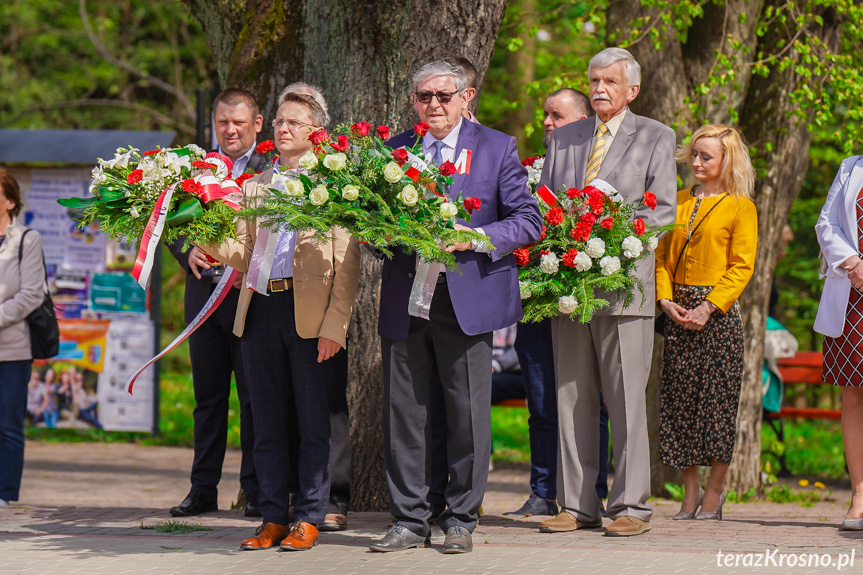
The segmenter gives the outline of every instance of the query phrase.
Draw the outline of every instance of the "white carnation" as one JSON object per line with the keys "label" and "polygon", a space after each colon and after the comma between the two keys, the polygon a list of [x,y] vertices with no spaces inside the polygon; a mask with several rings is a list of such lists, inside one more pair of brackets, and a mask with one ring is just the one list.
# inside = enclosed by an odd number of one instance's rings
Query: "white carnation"
{"label": "white carnation", "polygon": [[599,263],[600,265],[602,275],[608,276],[612,275],[620,270],[621,266],[620,261],[618,257],[606,256],[601,259]]}
{"label": "white carnation", "polygon": [[623,241],[621,245],[623,251],[623,255],[628,258],[636,258],[640,256],[643,250],[643,245],[640,239],[634,236],[628,236]]}
{"label": "white carnation", "polygon": [[552,252],[541,256],[540,265],[540,270],[547,274],[552,274],[558,272],[560,260],[556,254]]}
{"label": "white carnation", "polygon": [[558,308],[561,313],[565,314],[569,314],[573,313],[579,304],[578,300],[572,295],[566,296],[561,296],[558,301]]}
{"label": "white carnation", "polygon": [[598,238],[592,238],[588,240],[584,252],[593,259],[601,257],[605,252],[605,243],[602,239]]}
{"label": "white carnation", "polygon": [[652,252],[653,251],[657,248],[658,244],[658,240],[657,236],[652,236],[648,241],[647,246],[647,250]]}
{"label": "white carnation", "polygon": [[520,298],[523,300],[529,298],[531,294],[530,289],[530,283],[523,281],[519,281],[519,286]]}
{"label": "white carnation", "polygon": [[589,270],[592,266],[593,262],[591,258],[583,251],[579,251],[575,258],[574,257],[575,269],[579,272],[583,272]]}

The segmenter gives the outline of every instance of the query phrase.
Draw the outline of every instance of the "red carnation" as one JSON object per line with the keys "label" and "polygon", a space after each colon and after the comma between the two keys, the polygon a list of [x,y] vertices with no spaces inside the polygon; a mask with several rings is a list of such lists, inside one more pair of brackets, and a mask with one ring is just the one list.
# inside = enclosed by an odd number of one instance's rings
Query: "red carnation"
{"label": "red carnation", "polygon": [[464,200],[464,206],[467,211],[470,215],[474,210],[479,210],[481,206],[481,199],[474,197],[469,197]]}
{"label": "red carnation", "polygon": [[408,159],[408,155],[407,151],[403,148],[399,148],[392,151],[391,154],[395,161],[399,163],[399,165],[403,165]]}
{"label": "red carnation", "polygon": [[565,266],[571,267],[575,267],[575,259],[579,252],[574,248],[572,248],[562,255],[562,260]]}
{"label": "red carnation", "polygon": [[447,161],[442,163],[439,169],[441,174],[444,176],[450,176],[456,173],[456,166],[451,162]]}
{"label": "red carnation", "polygon": [[357,136],[362,137],[367,136],[370,130],[373,126],[372,124],[365,122],[359,122],[352,125],[351,129]]}
{"label": "red carnation", "polygon": [[595,215],[589,212],[583,215],[581,219],[581,222],[585,223],[587,226],[591,226],[595,223],[597,219]]}
{"label": "red carnation", "polygon": [[644,234],[646,230],[646,227],[644,222],[640,217],[634,221],[634,229],[636,236],[640,236]]}
{"label": "red carnation", "polygon": [[156,149],[158,150],[152,150],[143,152],[143,155],[148,156],[152,156],[158,154],[160,150]]}
{"label": "red carnation", "polygon": [[614,221],[612,218],[606,218],[602,220],[601,225],[604,229],[609,230],[613,227]]}
{"label": "red carnation", "polygon": [[546,222],[550,225],[557,225],[561,224],[564,220],[564,212],[561,207],[557,206],[557,207],[552,208],[545,214],[545,218]]}
{"label": "red carnation", "polygon": [[236,184],[241,187],[245,181],[253,177],[253,174],[247,173],[245,173],[236,178]]}
{"label": "red carnation", "polygon": [[542,232],[540,237],[538,241],[540,241],[546,237],[546,227],[544,224],[542,227]]}
{"label": "red carnation", "polygon": [[567,190],[566,194],[569,199],[571,199],[580,198],[582,194],[582,191],[577,189],[578,188],[571,188]]}
{"label": "red carnation", "polygon": [[518,266],[522,266],[526,265],[529,261],[529,250],[523,247],[512,251]]}
{"label": "red carnation", "polygon": [[256,145],[256,152],[259,154],[265,154],[271,151],[274,147],[274,143],[270,140],[266,140]]}
{"label": "red carnation", "polygon": [[587,202],[590,207],[592,212],[596,215],[600,215],[603,211],[604,204],[602,198],[594,196],[589,196]]}
{"label": "red carnation", "polygon": [[534,162],[538,159],[539,159],[539,156],[532,156],[522,161],[522,165],[526,167],[531,166],[533,166]]}
{"label": "red carnation", "polygon": [[547,255],[551,252],[549,250],[543,249],[544,250],[540,250],[540,255]]}
{"label": "red carnation", "polygon": [[140,169],[136,169],[130,173],[127,177],[127,184],[135,184],[141,181],[143,177],[143,171]]}
{"label": "red carnation", "polygon": [[325,142],[329,139],[329,135],[325,129],[322,128],[309,135],[309,140],[316,146],[320,145]]}
{"label": "red carnation", "polygon": [[583,222],[579,222],[570,232],[571,236],[577,241],[586,242],[590,237],[591,226]]}
{"label": "red carnation", "polygon": [[181,185],[183,190],[189,193],[193,194],[197,194],[201,192],[201,187],[199,183],[192,179],[185,179]]}
{"label": "red carnation", "polygon": [[417,135],[421,137],[425,136],[428,131],[430,126],[424,122],[420,122],[414,125],[414,130]]}
{"label": "red carnation", "polygon": [[602,198],[604,195],[604,193],[596,187],[588,185],[582,191],[582,193],[586,194],[590,197],[595,197]]}
{"label": "red carnation", "polygon": [[383,140],[388,140],[390,137],[390,131],[389,127],[385,126],[377,126],[377,136]]}
{"label": "red carnation", "polygon": [[651,210],[655,210],[657,206],[657,200],[655,195],[647,190],[644,194],[644,204],[648,206]]}

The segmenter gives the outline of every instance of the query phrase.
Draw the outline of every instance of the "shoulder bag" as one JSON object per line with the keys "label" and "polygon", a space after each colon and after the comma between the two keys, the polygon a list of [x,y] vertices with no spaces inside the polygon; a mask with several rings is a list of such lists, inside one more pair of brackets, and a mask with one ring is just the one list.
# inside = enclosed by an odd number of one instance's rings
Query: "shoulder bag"
{"label": "shoulder bag", "polygon": [[[45,286],[42,303],[25,318],[30,328],[31,350],[33,359],[49,359],[59,354],[59,343],[60,337],[58,324],[52,299],[51,299],[47,283],[47,271],[43,251],[42,256],[43,268],[45,272]],[[19,272],[23,254],[23,247],[26,234],[31,230],[27,228],[22,235],[18,250]]]}

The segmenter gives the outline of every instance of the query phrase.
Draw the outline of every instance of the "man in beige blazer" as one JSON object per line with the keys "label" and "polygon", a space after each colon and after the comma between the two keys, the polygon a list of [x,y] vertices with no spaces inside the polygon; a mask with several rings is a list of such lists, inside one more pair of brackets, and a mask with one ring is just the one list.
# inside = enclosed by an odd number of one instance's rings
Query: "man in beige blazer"
{"label": "man in beige blazer", "polygon": [[[308,232],[265,231],[258,221],[248,222],[240,220],[237,225],[237,238],[218,246],[202,246],[208,254],[242,272],[270,273],[265,295],[243,286],[238,302],[234,333],[242,338],[243,361],[255,425],[255,460],[260,486],[260,507],[264,522],[255,536],[244,541],[240,548],[254,550],[272,547],[282,542],[282,550],[308,549],[317,542],[317,526],[323,522],[327,509],[330,481],[330,424],[327,391],[333,376],[332,362],[326,361],[344,347],[358,282],[360,255],[358,242],[343,229],[332,228],[323,242]],[[268,191],[274,175],[271,169],[245,182],[243,190],[250,203]],[[271,271],[261,265],[256,243],[266,244],[267,233],[278,237],[269,243],[275,250]],[[299,480],[292,503],[290,477]],[[299,450],[290,440],[299,434]]]}
{"label": "man in beige blazer", "polygon": [[[587,325],[560,315],[552,321],[557,388],[560,443],[558,458],[558,501],[562,512],[541,524],[542,532],[559,532],[602,527],[601,502],[594,488],[599,468],[597,445],[600,395],[602,391],[609,413],[616,475],[609,495],[607,515],[614,520],[605,533],[611,536],[637,535],[650,530],[650,466],[645,395],[652,354],[655,280],[653,255],[640,261],[636,273],[644,288],[643,299],[636,290],[632,303],[624,309],[621,297],[614,293],[597,294],[611,304],[601,309]],[[612,184],[627,201],[638,202],[648,190],[658,197],[655,211],[643,206],[635,212],[649,227],[674,223],[676,202],[675,133],[666,126],[627,110],[640,90],[640,67],[628,51],[611,47],[594,56],[589,63],[589,98],[597,115],[554,129],[539,184],[555,190],[583,186],[598,178]]]}

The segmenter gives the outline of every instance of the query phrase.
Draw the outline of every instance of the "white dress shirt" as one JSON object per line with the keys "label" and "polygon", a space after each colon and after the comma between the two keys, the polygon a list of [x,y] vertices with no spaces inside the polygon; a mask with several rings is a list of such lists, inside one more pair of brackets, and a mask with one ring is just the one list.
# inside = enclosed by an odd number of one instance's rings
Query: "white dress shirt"
{"label": "white dress shirt", "polygon": [[[250,159],[255,150],[256,144],[252,144],[254,145],[242,156],[233,162],[233,166],[231,174],[231,178],[235,179],[244,173]],[[228,155],[218,146],[218,152],[226,156]]]}
{"label": "white dress shirt", "polygon": [[[459,122],[456,127],[452,130],[441,140],[445,145],[441,149],[442,163],[447,161],[454,162],[454,158],[460,132],[464,119],[460,118]],[[423,146],[423,152],[427,163],[430,165],[435,154],[435,149],[434,142],[438,141],[429,130],[423,138],[422,142]]]}

